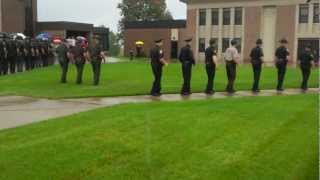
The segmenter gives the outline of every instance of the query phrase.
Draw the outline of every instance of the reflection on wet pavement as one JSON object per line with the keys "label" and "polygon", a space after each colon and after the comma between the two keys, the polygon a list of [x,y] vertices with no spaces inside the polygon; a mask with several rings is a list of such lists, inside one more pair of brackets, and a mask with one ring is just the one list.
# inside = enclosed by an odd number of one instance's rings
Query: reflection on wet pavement
{"label": "reflection on wet pavement", "polygon": [[[235,98],[257,96],[266,96],[289,95],[301,94],[302,92],[296,89],[289,89],[280,93],[274,90],[264,90],[257,94],[247,91],[239,91],[233,95],[229,95],[224,92],[218,92],[212,96],[208,96],[202,93],[197,93],[190,95],[192,96],[185,97],[175,94],[168,94],[160,97],[140,96],[117,97],[95,98],[69,99],[59,100],[37,99],[37,98],[14,96],[4,97],[0,97],[0,130],[5,129],[12,128],[32,123],[54,118],[61,117],[102,107],[108,107],[121,104],[132,103],[140,103],[164,101],[183,101],[194,100],[217,99],[226,98],[230,97]],[[319,89],[311,89],[306,93],[319,93]]]}

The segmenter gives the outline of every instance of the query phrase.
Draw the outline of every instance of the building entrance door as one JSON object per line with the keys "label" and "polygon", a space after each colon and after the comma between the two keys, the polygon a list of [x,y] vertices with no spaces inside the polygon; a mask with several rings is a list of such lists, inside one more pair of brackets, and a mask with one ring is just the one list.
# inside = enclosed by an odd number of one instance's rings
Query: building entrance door
{"label": "building entrance door", "polygon": [[178,57],[178,42],[176,41],[172,41],[171,44],[171,58],[173,59],[177,59]]}
{"label": "building entrance door", "polygon": [[264,43],[263,42],[264,54],[264,60],[267,62],[265,63],[270,63],[274,61],[274,55],[275,47],[276,41],[275,43],[276,31],[276,20],[277,10],[275,6],[266,6],[268,7],[263,7],[262,26],[262,36]]}

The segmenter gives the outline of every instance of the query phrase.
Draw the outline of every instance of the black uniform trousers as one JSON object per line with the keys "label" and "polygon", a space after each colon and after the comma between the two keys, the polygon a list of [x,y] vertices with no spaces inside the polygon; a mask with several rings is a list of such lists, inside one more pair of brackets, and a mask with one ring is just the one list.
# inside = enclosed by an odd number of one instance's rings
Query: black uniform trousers
{"label": "black uniform trousers", "polygon": [[212,93],[214,90],[214,81],[216,69],[216,65],[213,63],[208,63],[210,64],[206,64],[206,70],[208,78],[208,81],[207,86],[205,92],[208,93]]}
{"label": "black uniform trousers", "polygon": [[226,64],[226,70],[228,79],[228,83],[226,89],[227,92],[232,93],[235,91],[234,88],[234,83],[236,79],[236,66],[237,64],[233,61],[227,61]]}
{"label": "black uniform trousers", "polygon": [[64,58],[60,59],[59,58],[59,63],[61,67],[62,71],[61,78],[60,82],[62,83],[66,83],[67,81],[67,77],[68,67],[69,63],[67,59],[62,59]]}
{"label": "black uniform trousers", "polygon": [[22,56],[17,56],[16,60],[17,66],[17,72],[23,72],[24,64],[24,57]]}
{"label": "black uniform trousers", "polygon": [[153,74],[154,76],[154,80],[152,88],[150,94],[153,95],[159,95],[161,91],[161,83],[162,73],[162,69],[163,65],[161,64],[154,64],[152,63],[151,65]]}
{"label": "black uniform trousers", "polygon": [[31,57],[30,56],[26,56],[24,57],[25,63],[25,68],[28,72],[31,68]]}
{"label": "black uniform trousers", "polygon": [[93,58],[91,62],[92,67],[93,71],[93,75],[94,85],[99,85],[100,78],[101,68],[101,60],[97,59],[98,58]]}
{"label": "black uniform trousers", "polygon": [[308,87],[308,82],[311,72],[311,64],[300,64],[300,68],[302,72],[302,76],[303,80],[302,79],[301,89],[307,89]]}
{"label": "black uniform trousers", "polygon": [[262,63],[260,62],[254,62],[253,60],[252,65],[254,77],[254,80],[252,88],[253,91],[259,90],[259,83],[261,75],[262,67]]}
{"label": "black uniform trousers", "polygon": [[276,64],[276,65],[278,72],[278,79],[277,90],[282,90],[283,86],[283,84],[286,72],[287,65],[287,61],[278,61]]}
{"label": "black uniform trousers", "polygon": [[42,63],[43,67],[48,67],[49,65],[49,61],[48,56],[42,56]]}
{"label": "black uniform trousers", "polygon": [[81,84],[82,82],[83,73],[85,62],[84,60],[80,59],[76,59],[75,63],[77,71],[77,78],[76,82],[77,84]]}
{"label": "black uniform trousers", "polygon": [[[31,56],[30,59],[30,68],[32,71],[35,67],[36,61],[36,57],[35,56]],[[61,65],[60,59],[59,61],[60,65]]]}
{"label": "black uniform trousers", "polygon": [[9,65],[10,73],[13,74],[16,72],[16,57],[14,56],[10,56],[8,57]]}
{"label": "black uniform trousers", "polygon": [[182,65],[183,81],[184,79],[183,85],[181,90],[181,94],[190,94],[191,92],[190,84],[192,73],[192,63],[190,62],[183,62]]}
{"label": "black uniform trousers", "polygon": [[1,69],[0,70],[2,75],[7,75],[8,73],[9,63],[7,58],[3,58],[1,62]]}

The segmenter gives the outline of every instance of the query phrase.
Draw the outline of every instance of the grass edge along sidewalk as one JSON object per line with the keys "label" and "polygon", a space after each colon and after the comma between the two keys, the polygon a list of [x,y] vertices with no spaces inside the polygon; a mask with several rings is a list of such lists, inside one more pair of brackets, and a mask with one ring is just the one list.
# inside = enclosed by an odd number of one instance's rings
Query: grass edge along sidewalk
{"label": "grass edge along sidewalk", "polygon": [[260,179],[289,180],[294,179],[307,180],[319,178],[318,159],[318,94],[306,95],[245,98],[234,98],[219,100],[193,101],[183,102],[160,102],[141,104],[129,104],[99,109],[66,117],[4,131],[0,131],[0,179],[98,179],[102,177],[112,180],[123,179],[137,179],[141,180],[153,178],[160,179]]}
{"label": "grass edge along sidewalk", "polygon": [[[88,63],[85,68],[83,85],[75,85],[75,78],[76,74],[74,65],[70,65],[68,83],[64,84],[59,84],[60,74],[60,68],[57,66],[14,75],[10,76],[0,77],[0,96],[12,95],[38,97],[55,99],[68,98],[97,97],[128,96],[141,95],[145,95],[149,94],[153,79],[150,64],[146,62],[135,62],[125,62],[103,65],[102,70],[101,85],[97,87],[92,85],[92,76],[91,67]],[[163,93],[168,94],[172,94],[179,93],[181,88],[182,82],[181,68],[180,64],[170,64],[169,68],[164,68],[162,85]],[[252,69],[250,65],[240,65],[238,69],[238,74],[236,82],[236,90],[250,90],[252,85],[253,80]],[[203,64],[199,64],[193,69],[192,86],[192,92],[203,92],[205,88],[207,79]],[[277,73],[275,68],[269,67],[265,67],[262,72],[261,83],[260,89],[275,89],[277,78]],[[299,88],[301,81],[301,73],[299,68],[289,68],[285,80],[285,88]],[[227,82],[226,77],[225,69],[224,65],[219,65],[215,79],[216,91],[224,91]],[[313,69],[309,83],[309,87],[319,87],[319,69]]]}

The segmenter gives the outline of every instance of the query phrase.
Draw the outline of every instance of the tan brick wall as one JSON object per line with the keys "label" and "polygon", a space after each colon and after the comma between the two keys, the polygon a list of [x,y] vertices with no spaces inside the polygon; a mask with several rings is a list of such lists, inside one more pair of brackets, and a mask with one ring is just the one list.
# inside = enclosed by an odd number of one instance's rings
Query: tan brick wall
{"label": "tan brick wall", "polygon": [[[296,9],[294,5],[290,5],[288,6],[278,6],[277,15],[276,34],[276,42],[283,38],[285,38],[289,41],[288,48],[292,56],[294,52],[295,32],[296,13]],[[276,47],[280,46],[279,45],[278,42],[277,44]]]}
{"label": "tan brick wall", "polygon": [[[25,30],[25,4],[24,0],[2,0],[2,6],[1,19],[2,23],[1,24],[2,28],[1,30],[5,32],[22,32],[22,34]],[[35,28],[35,24],[37,20],[37,0],[33,0],[34,7],[33,11],[34,15],[34,24],[32,24]]]}
{"label": "tan brick wall", "polygon": [[196,20],[197,16],[197,10],[193,9],[188,9],[187,12],[187,25],[185,34],[182,36],[186,37],[182,39],[185,39],[187,37],[192,37],[193,39],[192,45],[192,49],[195,50],[196,48],[196,44],[198,41],[196,38],[197,18]]}
{"label": "tan brick wall", "polygon": [[245,62],[249,62],[250,60],[250,54],[251,50],[255,45],[256,40],[259,38],[260,38],[261,24],[261,14],[262,10],[261,7],[247,7],[246,6],[245,11],[244,38],[244,60]]}
{"label": "tan brick wall", "polygon": [[170,59],[171,53],[171,29],[126,29],[124,35],[124,50],[125,56],[130,56],[130,52],[131,48],[135,53],[136,51],[136,47],[135,42],[138,41],[143,41],[144,43],[143,48],[143,52],[145,53],[147,57],[149,57],[150,49],[155,46],[154,40],[161,38],[164,39],[163,49],[165,54],[165,59]]}

